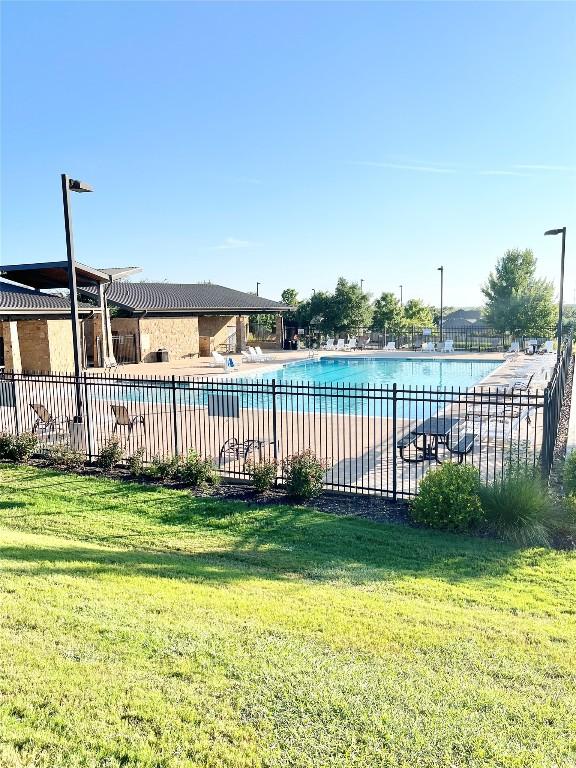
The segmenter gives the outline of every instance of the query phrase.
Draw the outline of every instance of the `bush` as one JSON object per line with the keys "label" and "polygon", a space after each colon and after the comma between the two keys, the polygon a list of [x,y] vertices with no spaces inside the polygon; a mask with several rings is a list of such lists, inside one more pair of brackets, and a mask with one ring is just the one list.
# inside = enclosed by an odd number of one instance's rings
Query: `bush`
{"label": "bush", "polygon": [[499,538],[524,546],[545,546],[549,544],[551,530],[559,521],[561,510],[555,508],[547,487],[542,478],[538,469],[521,465],[509,467],[502,479],[487,487],[481,489],[480,496],[483,507],[487,531]]}
{"label": "bush", "polygon": [[103,445],[97,458],[97,464],[106,471],[110,470],[122,460],[123,450],[120,442],[118,438],[112,437]]}
{"label": "bush", "polygon": [[38,440],[36,436],[31,433],[26,432],[19,435],[13,435],[5,433],[0,434],[0,459],[8,460],[16,462],[27,462],[35,451],[38,444]]}
{"label": "bush", "polygon": [[145,449],[142,447],[140,447],[132,454],[127,458],[127,467],[131,474],[135,477],[139,477],[145,472],[144,467],[144,459]]}
{"label": "bush", "polygon": [[480,479],[478,470],[471,466],[446,463],[439,468],[429,471],[421,482],[418,496],[411,502],[411,517],[419,524],[450,531],[464,531],[473,527],[482,520],[482,508],[479,494],[480,488]]}
{"label": "bush", "polygon": [[319,494],[322,490],[326,464],[315,455],[309,448],[301,453],[290,456],[283,460],[282,465],[283,474],[286,491],[288,495],[298,499],[309,499]]}
{"label": "bush", "polygon": [[251,462],[246,465],[250,475],[255,491],[259,493],[265,492],[275,485],[277,474],[277,463],[274,459],[270,461],[261,461],[257,463]]}
{"label": "bush", "polygon": [[202,458],[195,450],[190,450],[186,458],[181,464],[178,474],[183,481],[194,487],[200,487],[208,484],[214,486],[219,484],[220,480],[220,476],[211,458]]}
{"label": "bush", "polygon": [[572,451],[566,458],[564,465],[563,478],[563,483],[566,494],[572,494],[576,492],[576,451]]}
{"label": "bush", "polygon": [[85,465],[85,455],[81,452],[72,450],[67,444],[59,444],[54,446],[49,447],[46,452],[46,457],[49,464],[55,467],[70,471],[79,469]]}
{"label": "bush", "polygon": [[180,457],[176,456],[172,457],[156,455],[152,460],[151,465],[144,469],[144,474],[149,477],[163,481],[175,479],[179,474],[182,462]]}

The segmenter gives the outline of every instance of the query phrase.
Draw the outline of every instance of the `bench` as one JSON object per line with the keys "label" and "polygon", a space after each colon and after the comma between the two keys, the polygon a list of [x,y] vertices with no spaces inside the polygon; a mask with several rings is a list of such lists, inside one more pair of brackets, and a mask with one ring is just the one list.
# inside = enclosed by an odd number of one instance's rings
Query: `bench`
{"label": "bench", "polygon": [[474,446],[476,436],[472,433],[466,433],[460,437],[457,443],[449,449],[450,452],[458,456],[458,463],[463,463],[464,457],[472,451]]}
{"label": "bench", "polygon": [[406,448],[413,444],[416,440],[416,435],[412,433],[408,433],[397,441],[397,446],[401,451]]}

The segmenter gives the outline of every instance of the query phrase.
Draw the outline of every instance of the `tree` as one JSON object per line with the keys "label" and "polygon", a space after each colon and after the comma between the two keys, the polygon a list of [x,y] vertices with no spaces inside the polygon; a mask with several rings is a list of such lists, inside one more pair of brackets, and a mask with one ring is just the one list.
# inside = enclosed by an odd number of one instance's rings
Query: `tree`
{"label": "tree", "polygon": [[404,315],[402,306],[394,294],[390,292],[385,292],[374,302],[373,311],[372,328],[377,331],[384,331],[385,328],[392,333],[397,333],[402,329],[404,321]]}
{"label": "tree", "polygon": [[481,289],[486,299],[484,310],[486,321],[497,331],[523,335],[545,336],[551,333],[557,321],[557,312],[554,302],[554,290],[551,281],[536,278],[536,258],[531,250],[512,249],[507,251],[497,263],[494,271],[490,273],[487,282]]}
{"label": "tree", "polygon": [[334,294],[329,299],[324,309],[324,328],[336,332],[353,332],[361,328],[366,328],[370,326],[372,317],[372,308],[370,302],[370,296],[362,291],[359,284],[346,281],[343,277],[339,277]]}
{"label": "tree", "polygon": [[425,327],[430,327],[433,323],[433,310],[419,299],[410,299],[404,306],[404,317],[406,326]]}
{"label": "tree", "polygon": [[281,298],[282,302],[292,307],[297,307],[299,303],[297,292],[297,290],[292,288],[287,288],[282,291]]}

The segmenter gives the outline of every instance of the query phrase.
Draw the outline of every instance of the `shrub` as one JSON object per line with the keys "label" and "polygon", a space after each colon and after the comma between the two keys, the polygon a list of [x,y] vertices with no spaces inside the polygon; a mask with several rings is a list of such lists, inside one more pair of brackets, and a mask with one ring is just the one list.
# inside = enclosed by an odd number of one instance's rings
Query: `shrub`
{"label": "shrub", "polygon": [[122,460],[123,450],[121,444],[118,438],[112,437],[103,445],[97,458],[97,464],[106,471],[112,470],[111,469]]}
{"label": "shrub", "polygon": [[180,457],[176,456],[172,457],[156,455],[154,456],[150,465],[144,470],[144,474],[152,478],[164,481],[173,479],[177,477],[180,471],[182,461]]}
{"label": "shrub", "polygon": [[134,477],[138,477],[144,474],[144,459],[145,449],[142,447],[140,447],[132,454],[127,458],[127,466],[130,472]]}
{"label": "shrub", "polygon": [[207,484],[215,486],[219,484],[220,480],[220,476],[211,458],[202,458],[195,450],[190,450],[187,456],[180,466],[178,474],[183,481],[194,487],[200,487]]}
{"label": "shrub", "polygon": [[5,433],[0,434],[0,459],[4,459],[16,462],[27,462],[34,452],[38,443],[37,437],[31,433],[26,432],[19,435],[13,435]]}
{"label": "shrub", "polygon": [[320,493],[323,487],[323,483],[326,466],[325,462],[320,459],[309,449],[300,453],[292,455],[283,460],[282,465],[283,474],[286,491],[288,495],[298,499],[309,499]]}
{"label": "shrub", "polygon": [[259,493],[265,492],[274,486],[277,475],[277,462],[274,460],[268,461],[264,460],[257,463],[253,462],[248,463],[247,466],[255,491]]}
{"label": "shrub", "polygon": [[564,488],[567,494],[572,494],[576,492],[576,451],[572,451],[566,458],[564,466],[563,479]]}
{"label": "shrub", "polygon": [[559,509],[555,510],[548,489],[537,468],[511,465],[507,470],[503,478],[482,489],[480,493],[487,529],[491,534],[514,543],[526,546],[547,546],[550,541],[550,532],[561,513]]}
{"label": "shrub", "polygon": [[48,463],[55,467],[70,471],[79,469],[84,466],[85,461],[85,457],[82,452],[73,450],[65,444],[58,444],[47,449],[46,456]]}
{"label": "shrub", "polygon": [[453,531],[465,531],[475,526],[482,518],[482,508],[479,495],[480,481],[478,470],[471,466],[446,463],[439,468],[429,471],[421,482],[418,496],[411,502],[411,518],[420,524],[436,528]]}

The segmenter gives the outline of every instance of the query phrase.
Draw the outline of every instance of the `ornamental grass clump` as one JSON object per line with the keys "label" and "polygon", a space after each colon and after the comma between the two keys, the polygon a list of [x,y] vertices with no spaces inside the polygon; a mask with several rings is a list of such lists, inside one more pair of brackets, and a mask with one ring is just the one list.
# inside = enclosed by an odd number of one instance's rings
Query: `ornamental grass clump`
{"label": "ornamental grass clump", "polygon": [[286,493],[293,498],[302,500],[312,498],[322,492],[326,467],[326,463],[315,455],[311,449],[290,456],[283,460],[282,469]]}
{"label": "ornamental grass clump", "polygon": [[552,531],[559,523],[563,512],[553,501],[538,468],[519,465],[510,465],[502,478],[481,489],[480,494],[487,532],[496,537],[523,546],[549,546]]}
{"label": "ornamental grass clump", "polygon": [[446,463],[439,468],[429,471],[421,482],[418,496],[411,502],[410,515],[414,521],[422,525],[449,531],[462,532],[476,527],[484,517],[480,497],[480,479],[478,470],[471,466]]}

